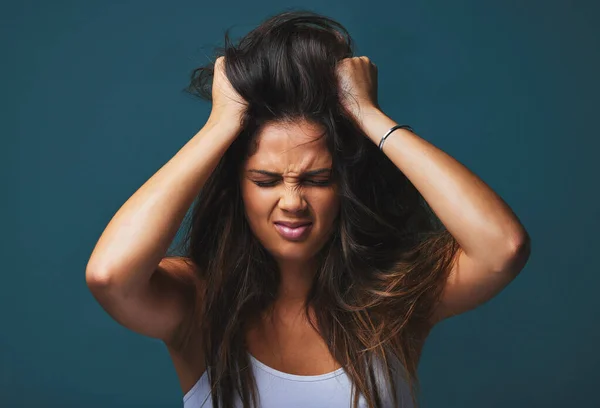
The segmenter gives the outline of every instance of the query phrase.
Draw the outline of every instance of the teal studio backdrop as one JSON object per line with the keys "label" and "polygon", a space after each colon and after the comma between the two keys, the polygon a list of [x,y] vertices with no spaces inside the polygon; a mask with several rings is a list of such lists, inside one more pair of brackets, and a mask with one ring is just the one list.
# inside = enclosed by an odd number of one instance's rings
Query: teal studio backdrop
{"label": "teal studio backdrop", "polygon": [[225,28],[233,27],[232,35],[242,36],[269,15],[291,8],[302,8],[328,15],[344,24],[356,40],[358,55],[368,55],[379,68],[379,98],[382,109],[395,120],[412,125],[418,134],[458,159],[488,183],[512,207],[531,235],[533,251],[525,270],[500,295],[474,311],[446,320],[433,330],[424,349],[419,371],[422,384],[422,407],[498,408],[513,407],[600,407],[600,327],[597,316],[600,311],[599,229],[598,156],[600,149],[598,125],[600,54],[600,3],[591,1],[318,1],[293,2],[269,1],[35,1],[4,2],[1,11],[2,79],[3,232],[3,262],[0,289],[0,407],[181,407],[183,398],[164,344],[134,333],[114,322],[91,296],[84,279],[86,263],[101,232],[120,206],[204,125],[211,105],[182,93],[193,68],[205,63],[214,46],[222,44]]}

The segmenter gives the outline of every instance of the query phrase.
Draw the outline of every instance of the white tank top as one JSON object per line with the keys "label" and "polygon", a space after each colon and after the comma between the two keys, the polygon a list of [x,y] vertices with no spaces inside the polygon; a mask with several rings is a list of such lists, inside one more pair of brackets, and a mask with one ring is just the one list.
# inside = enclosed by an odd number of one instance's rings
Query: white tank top
{"label": "white tank top", "polygon": [[[303,376],[286,373],[276,370],[264,364],[250,354],[249,355],[257,385],[260,408],[267,408],[283,407],[290,408],[351,408],[352,393],[350,380],[343,368],[321,375]],[[199,380],[183,397],[184,408],[212,408],[211,392],[206,370]],[[402,375],[398,374],[396,384],[399,407],[406,408],[413,408],[408,386]],[[394,408],[392,395],[388,392],[382,396],[384,408]],[[385,381],[380,367],[374,370],[379,385],[385,385]],[[359,408],[367,407],[366,401],[361,394],[359,401]],[[393,372],[403,373],[398,367],[394,367]],[[242,407],[241,402],[237,399],[235,407]]]}

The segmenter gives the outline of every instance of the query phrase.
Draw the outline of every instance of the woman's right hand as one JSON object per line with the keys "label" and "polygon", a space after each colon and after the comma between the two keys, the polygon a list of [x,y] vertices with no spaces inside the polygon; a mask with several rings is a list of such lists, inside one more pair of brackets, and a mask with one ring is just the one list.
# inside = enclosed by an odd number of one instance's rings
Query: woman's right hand
{"label": "woman's right hand", "polygon": [[212,89],[212,110],[210,114],[210,119],[219,122],[223,122],[240,124],[248,105],[246,101],[235,91],[225,73],[225,60],[223,56],[219,56],[215,62]]}

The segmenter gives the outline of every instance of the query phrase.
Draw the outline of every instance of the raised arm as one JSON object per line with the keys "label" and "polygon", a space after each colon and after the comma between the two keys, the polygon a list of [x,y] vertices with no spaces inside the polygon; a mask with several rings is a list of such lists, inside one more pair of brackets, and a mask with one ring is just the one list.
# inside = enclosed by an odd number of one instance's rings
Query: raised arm
{"label": "raised arm", "polygon": [[246,106],[238,100],[232,99],[231,87],[223,73],[222,56],[215,65],[215,78],[213,86],[213,109],[205,126],[127,200],[114,216],[103,232],[92,253],[86,268],[86,281],[92,293],[106,311],[121,324],[139,333],[163,340],[168,343],[172,341],[187,312],[191,310],[195,281],[194,265],[182,258],[163,258],[191,204],[227,149],[241,130],[240,118]]}

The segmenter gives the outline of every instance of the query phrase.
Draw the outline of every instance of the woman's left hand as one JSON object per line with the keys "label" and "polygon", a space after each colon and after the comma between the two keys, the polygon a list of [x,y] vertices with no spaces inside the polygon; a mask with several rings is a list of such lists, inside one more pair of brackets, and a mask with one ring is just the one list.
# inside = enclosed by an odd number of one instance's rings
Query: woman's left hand
{"label": "woman's left hand", "polygon": [[336,73],[338,78],[338,87],[340,94],[340,102],[343,106],[354,118],[358,124],[362,127],[366,115],[380,110],[377,98],[377,66],[371,62],[369,58],[365,56],[346,58],[338,62],[336,69]]}

